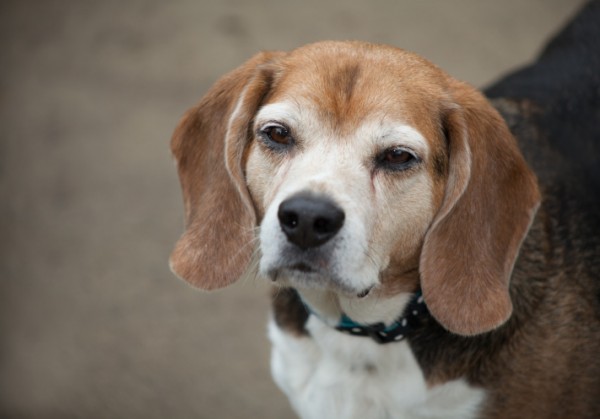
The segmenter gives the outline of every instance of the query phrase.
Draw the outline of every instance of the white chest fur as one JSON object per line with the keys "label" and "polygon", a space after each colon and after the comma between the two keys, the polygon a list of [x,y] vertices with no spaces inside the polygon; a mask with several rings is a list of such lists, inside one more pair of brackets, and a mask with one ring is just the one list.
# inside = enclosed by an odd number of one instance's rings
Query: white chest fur
{"label": "white chest fur", "polygon": [[272,320],[269,325],[269,336],[273,344],[271,366],[274,379],[290,400],[295,411],[304,419],[365,419],[436,418],[453,419],[476,418],[478,409],[485,395],[483,390],[471,387],[463,380],[457,380],[429,388],[409,346],[404,342],[380,345],[369,339],[347,336],[334,330],[312,315],[306,325],[312,337],[297,337],[282,331]]}

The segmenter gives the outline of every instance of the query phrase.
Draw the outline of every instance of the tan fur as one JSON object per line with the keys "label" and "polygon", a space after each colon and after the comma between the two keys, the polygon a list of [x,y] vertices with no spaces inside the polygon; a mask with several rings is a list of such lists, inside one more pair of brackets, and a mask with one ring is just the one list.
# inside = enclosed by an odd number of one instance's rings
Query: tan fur
{"label": "tan fur", "polygon": [[[180,123],[172,137],[171,148],[177,163],[184,198],[186,230],[176,245],[170,260],[171,269],[178,275],[198,287],[209,290],[226,286],[243,274],[254,250],[252,243],[255,220],[253,205],[248,195],[242,168],[242,160],[247,138],[247,127],[253,115],[269,88],[272,72],[264,66],[279,54],[264,53],[256,56],[243,66],[224,77],[208,92],[199,105],[189,111]],[[235,119],[230,120],[236,110]]]}
{"label": "tan fur", "polygon": [[502,119],[480,94],[462,83],[451,82],[451,89],[457,108],[449,110],[445,121],[450,151],[450,170],[444,201],[426,237],[421,257],[421,285],[430,311],[447,329],[463,335],[477,334],[496,328],[507,320],[513,310],[508,291],[509,281],[519,248],[528,230],[540,200],[535,177],[527,166],[512,136]]}

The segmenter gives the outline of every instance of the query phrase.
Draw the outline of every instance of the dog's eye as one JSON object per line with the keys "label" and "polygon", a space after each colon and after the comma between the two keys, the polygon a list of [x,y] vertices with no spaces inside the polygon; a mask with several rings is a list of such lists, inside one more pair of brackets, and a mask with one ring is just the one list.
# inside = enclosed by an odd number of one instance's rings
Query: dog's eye
{"label": "dog's eye", "polygon": [[385,163],[396,165],[399,164],[403,164],[408,162],[414,158],[414,156],[405,150],[398,148],[394,148],[385,151],[384,155],[384,159]]}
{"label": "dog's eye", "polygon": [[284,147],[291,145],[294,141],[290,133],[289,129],[281,125],[277,124],[269,124],[259,130],[260,136],[264,139],[268,146],[275,147],[279,148],[283,146]]}
{"label": "dog's eye", "polygon": [[387,149],[380,154],[377,159],[378,165],[386,169],[393,170],[402,170],[412,166],[413,164],[417,162],[417,157],[411,152],[403,148],[399,147],[393,147],[388,149]]}

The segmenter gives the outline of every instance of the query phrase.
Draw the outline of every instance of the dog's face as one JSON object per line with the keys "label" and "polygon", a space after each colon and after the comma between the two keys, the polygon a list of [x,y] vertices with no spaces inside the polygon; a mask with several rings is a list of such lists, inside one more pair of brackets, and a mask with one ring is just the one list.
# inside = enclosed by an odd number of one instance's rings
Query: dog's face
{"label": "dog's face", "polygon": [[[179,275],[204,288],[223,287],[237,278],[246,268],[253,252],[259,256],[259,272],[277,283],[298,287],[321,288],[359,299],[374,291],[381,295],[412,291],[421,285],[431,313],[449,330],[470,335],[499,326],[512,311],[507,289],[512,266],[539,199],[535,183],[504,123],[479,94],[448,76],[421,58],[397,49],[354,43],[317,43],[289,53],[261,54],[219,82],[199,106],[190,112],[173,136],[173,150],[177,159],[186,204],[187,228],[172,257],[172,267]],[[473,297],[476,307],[463,307]]]}
{"label": "dog's face", "polygon": [[365,56],[361,60],[331,51],[328,55],[299,54],[281,70],[285,76],[273,89],[254,117],[246,167],[246,180],[260,220],[260,272],[274,281],[300,287],[330,288],[345,294],[365,296],[372,288],[385,293],[385,286],[410,291],[414,288],[420,250],[426,232],[441,204],[446,177],[447,156],[442,129],[437,120],[440,113],[440,92],[425,89],[411,77],[411,67],[403,63],[383,74],[378,66],[385,57]]}

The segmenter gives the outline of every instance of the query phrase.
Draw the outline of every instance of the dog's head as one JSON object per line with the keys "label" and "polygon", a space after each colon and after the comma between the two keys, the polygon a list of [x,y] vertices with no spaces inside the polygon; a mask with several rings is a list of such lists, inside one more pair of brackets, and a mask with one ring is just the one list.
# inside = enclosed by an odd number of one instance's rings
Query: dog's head
{"label": "dog's head", "polygon": [[184,197],[187,226],[170,259],[173,271],[199,288],[212,289],[226,286],[241,277],[255,253],[260,274],[285,285],[326,288],[357,299],[376,289],[380,296],[413,291],[420,285],[431,314],[451,332],[468,335],[491,330],[506,321],[512,310],[508,289],[512,268],[539,201],[535,177],[531,174],[503,120],[481,95],[472,88],[453,79],[422,58],[398,49],[359,43],[322,42],[287,53],[261,53],[217,82],[197,107],[189,111],[173,134],[172,150],[177,161]]}

